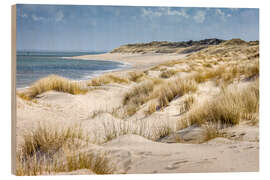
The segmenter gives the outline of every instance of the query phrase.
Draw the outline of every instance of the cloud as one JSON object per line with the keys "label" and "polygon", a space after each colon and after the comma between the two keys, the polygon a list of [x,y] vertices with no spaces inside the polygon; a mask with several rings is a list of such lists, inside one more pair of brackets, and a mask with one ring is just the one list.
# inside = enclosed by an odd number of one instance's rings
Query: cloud
{"label": "cloud", "polygon": [[23,18],[28,18],[28,14],[24,13],[23,13],[19,15]]}
{"label": "cloud", "polygon": [[203,23],[205,21],[205,17],[206,13],[207,12],[203,11],[199,10],[201,11],[197,11],[195,15],[194,14],[193,18],[197,23]]}
{"label": "cloud", "polygon": [[150,17],[155,16],[159,17],[163,14],[159,11],[151,10],[152,9],[147,9],[143,8],[142,10],[143,12],[143,16],[152,16]]}
{"label": "cloud", "polygon": [[34,21],[52,21],[59,22],[63,20],[64,19],[64,15],[62,11],[58,11],[54,16],[44,17],[46,16],[39,16],[35,14],[31,14],[33,15],[31,16]]}
{"label": "cloud", "polygon": [[36,14],[32,14],[32,19],[35,21],[39,21],[46,20],[46,18],[39,16],[34,15]]}
{"label": "cloud", "polygon": [[179,16],[187,18],[189,18],[189,16],[184,9],[176,10],[172,10],[171,8],[167,7],[160,7],[162,8],[157,8],[153,9],[147,8],[149,9],[144,8],[142,9],[143,13],[143,16],[149,17],[153,17],[168,16]]}
{"label": "cloud", "polygon": [[64,17],[64,15],[62,11],[58,11],[56,14],[55,21],[58,22],[62,21]]}
{"label": "cloud", "polygon": [[186,18],[189,18],[189,16],[184,9],[178,10],[180,11],[175,10],[171,10],[169,7],[168,11],[168,15],[175,15],[182,16]]}
{"label": "cloud", "polygon": [[216,11],[215,11],[217,15],[219,15],[224,22],[226,20],[225,17],[226,16],[224,12],[220,9],[216,9]]}

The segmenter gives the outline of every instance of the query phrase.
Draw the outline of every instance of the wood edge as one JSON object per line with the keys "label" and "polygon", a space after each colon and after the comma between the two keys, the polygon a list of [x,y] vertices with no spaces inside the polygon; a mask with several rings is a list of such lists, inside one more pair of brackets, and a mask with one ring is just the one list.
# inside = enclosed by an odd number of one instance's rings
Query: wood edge
{"label": "wood edge", "polygon": [[16,104],[16,5],[12,5],[11,8],[11,173],[15,175],[16,175],[16,129]]}

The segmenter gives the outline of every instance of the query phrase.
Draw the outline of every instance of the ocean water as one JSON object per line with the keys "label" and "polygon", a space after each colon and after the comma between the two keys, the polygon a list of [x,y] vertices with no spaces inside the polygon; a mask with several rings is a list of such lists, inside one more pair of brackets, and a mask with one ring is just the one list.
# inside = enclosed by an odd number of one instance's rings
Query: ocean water
{"label": "ocean water", "polygon": [[99,75],[105,72],[126,68],[128,65],[123,64],[119,62],[107,61],[99,61],[91,60],[92,61],[85,60],[64,58],[69,57],[90,54],[100,54],[95,52],[17,52],[16,83],[16,88],[22,88],[30,86],[31,84],[39,79],[47,76],[53,74],[68,78],[74,80],[85,80]]}

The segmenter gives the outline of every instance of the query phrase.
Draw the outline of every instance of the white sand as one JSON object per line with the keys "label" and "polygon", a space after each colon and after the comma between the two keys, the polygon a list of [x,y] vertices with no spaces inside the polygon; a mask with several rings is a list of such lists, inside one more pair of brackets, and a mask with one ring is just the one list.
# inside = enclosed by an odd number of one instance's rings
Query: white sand
{"label": "white sand", "polygon": [[131,54],[113,53],[104,53],[106,54],[90,55],[86,55],[71,57],[74,59],[93,60],[104,60],[117,61],[119,62],[131,64],[134,69],[139,69],[146,68],[150,66],[156,65],[167,61],[172,60],[180,59],[186,56],[185,54],[177,54],[173,53],[169,54],[155,54],[151,53],[145,54]]}

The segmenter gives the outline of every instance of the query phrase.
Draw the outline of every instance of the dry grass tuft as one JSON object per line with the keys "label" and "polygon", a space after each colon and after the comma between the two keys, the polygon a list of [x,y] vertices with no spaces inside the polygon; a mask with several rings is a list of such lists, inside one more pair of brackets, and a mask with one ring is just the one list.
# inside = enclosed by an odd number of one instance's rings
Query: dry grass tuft
{"label": "dry grass tuft", "polygon": [[26,92],[18,93],[16,94],[23,99],[28,100],[30,100],[34,98],[38,95],[47,91],[53,90],[56,91],[68,93],[75,95],[76,94],[83,94],[87,92],[88,90],[82,87],[79,82],[75,82],[65,78],[58,76],[54,75],[50,75],[50,76],[43,78],[34,83]]}
{"label": "dry grass tuft", "polygon": [[[127,93],[126,94],[123,100],[123,105],[126,107],[128,115],[132,115],[136,113],[136,112],[140,107],[142,105],[152,99],[157,99],[158,102],[156,106],[156,110],[166,106],[175,98],[182,96],[187,93],[190,92],[195,92],[197,89],[197,85],[195,81],[190,79],[186,79],[176,78],[178,79],[173,79],[169,81],[167,81],[149,80],[139,85],[134,87],[132,90]],[[148,108],[152,109],[149,111],[148,109],[148,112],[154,112],[154,106]]]}
{"label": "dry grass tuft", "polygon": [[88,83],[88,86],[100,86],[112,83],[124,84],[128,84],[129,82],[130,81],[126,78],[120,77],[113,75],[105,75],[92,79],[90,83]]}
{"label": "dry grass tuft", "polygon": [[80,169],[89,169],[95,173],[96,174],[113,174],[116,170],[116,166],[110,162],[109,153],[105,152],[101,152],[100,154],[88,153],[78,153],[80,154],[73,153],[73,155],[67,157],[66,171],[68,172]]}
{"label": "dry grass tuft", "polygon": [[32,156],[36,154],[40,155],[41,156],[45,155],[49,157],[56,153],[57,152],[64,146],[69,144],[70,143],[74,144],[79,139],[83,139],[82,129],[76,127],[63,129],[62,129],[51,128],[47,126],[41,127],[40,125],[37,129],[32,132],[28,133],[23,136],[24,142],[21,147],[21,150],[24,157]]}
{"label": "dry grass tuft", "polygon": [[180,114],[187,112],[191,109],[192,106],[195,101],[195,99],[193,95],[189,95],[187,96],[186,96],[183,102],[182,106],[180,106],[180,112],[179,110]]}
{"label": "dry grass tuft", "polygon": [[146,73],[142,72],[129,72],[128,75],[129,80],[130,80],[134,82],[141,82],[146,75]]}
{"label": "dry grass tuft", "polygon": [[173,129],[168,121],[161,120],[157,120],[154,124],[146,121],[142,121],[140,120],[136,122],[128,121],[124,121],[120,120],[122,121],[105,121],[100,124],[102,124],[102,128],[101,129],[103,130],[101,134],[99,134],[99,138],[102,137],[104,138],[98,142],[101,143],[105,143],[114,139],[120,136],[131,134],[138,135],[151,140],[157,140],[162,137],[169,135],[172,131],[173,133]]}
{"label": "dry grass tuft", "polygon": [[151,95],[154,89],[154,82],[149,80],[145,82],[136,86],[129,92],[125,94],[123,102],[123,105],[132,104],[140,106],[141,105],[148,101],[151,97]]}
{"label": "dry grass tuft", "polygon": [[202,142],[200,143],[203,143],[215,138],[220,137],[224,137],[226,136],[222,133],[221,132],[215,125],[205,124],[207,125],[204,125],[205,132],[205,136]]}
{"label": "dry grass tuft", "polygon": [[223,90],[215,99],[211,100],[204,104],[196,108],[191,112],[189,116],[190,124],[205,124],[206,122],[215,123],[219,123],[223,125],[235,125],[239,123],[241,119],[244,119],[248,114],[253,113],[258,114],[259,108],[259,91],[258,82],[256,81],[248,85],[249,86],[245,88],[241,88],[235,87],[231,89],[228,88]]}
{"label": "dry grass tuft", "polygon": [[160,75],[161,78],[169,78],[175,75],[177,72],[176,70],[166,70],[168,71],[163,71]]}
{"label": "dry grass tuft", "polygon": [[197,84],[194,80],[190,79],[185,79],[177,78],[177,79],[170,81],[165,84],[159,89],[158,88],[159,96],[158,95],[159,107],[161,108],[167,106],[173,99],[184,95],[185,94],[189,92],[195,92],[197,89]]}
{"label": "dry grass tuft", "polygon": [[108,153],[102,152],[90,153],[84,153],[78,152],[79,149],[88,146],[88,138],[82,134],[82,129],[76,126],[75,127],[62,129],[56,128],[52,128],[48,126],[40,127],[30,133],[24,134],[24,143],[22,144],[17,152],[16,175],[23,176],[27,175],[31,175],[54,174],[60,172],[68,172],[80,169],[88,169],[92,172],[99,174],[112,174],[116,170],[116,166],[111,163]]}
{"label": "dry grass tuft", "polygon": [[158,107],[158,103],[155,101],[151,101],[149,105],[147,110],[145,111],[144,112],[146,116],[148,116],[154,113],[154,111],[155,113]]}

